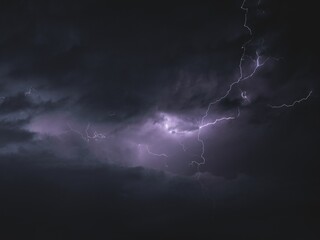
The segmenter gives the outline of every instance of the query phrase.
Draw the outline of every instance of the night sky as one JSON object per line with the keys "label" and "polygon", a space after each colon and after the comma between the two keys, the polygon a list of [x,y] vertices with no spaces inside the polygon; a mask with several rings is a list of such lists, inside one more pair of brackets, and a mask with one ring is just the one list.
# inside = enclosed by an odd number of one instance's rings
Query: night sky
{"label": "night sky", "polygon": [[179,3],[160,1],[79,1],[1,0],[0,5],[0,219],[0,238],[5,239],[172,239],[319,239],[320,212],[319,141],[320,126],[318,9],[313,1],[238,0]]}

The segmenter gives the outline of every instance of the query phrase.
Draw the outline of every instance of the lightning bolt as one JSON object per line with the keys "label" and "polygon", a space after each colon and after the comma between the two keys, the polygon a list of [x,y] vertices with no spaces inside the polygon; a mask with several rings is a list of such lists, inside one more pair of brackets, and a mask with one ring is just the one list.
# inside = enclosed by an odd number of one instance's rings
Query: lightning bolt
{"label": "lightning bolt", "polygon": [[[228,97],[234,86],[238,84],[242,81],[252,78],[259,69],[261,67],[269,60],[268,56],[264,61],[257,50],[255,58],[251,58],[254,63],[254,67],[252,71],[248,75],[244,75],[243,68],[243,63],[246,57],[248,57],[247,52],[247,45],[252,42],[253,37],[253,33],[250,27],[247,25],[249,8],[245,7],[246,0],[244,0],[240,8],[244,11],[244,20],[243,27],[248,31],[251,38],[247,41],[241,46],[242,52],[239,62],[238,66],[239,70],[239,77],[233,82],[229,86],[227,90],[223,96],[214,101],[209,103],[206,110],[205,114],[203,115],[201,119],[197,137],[198,142],[201,144],[201,149],[202,149],[200,157],[202,160],[201,162],[193,161],[192,160],[191,164],[197,164],[198,170],[201,165],[205,164],[206,160],[204,156],[205,154],[205,145],[204,141],[201,137],[201,129],[208,126],[212,126],[222,121],[234,120],[240,116],[240,110],[238,107],[238,115],[229,117],[222,117],[217,119],[212,122],[205,123],[205,120],[208,116],[212,106],[213,106],[220,102],[224,99]],[[246,96],[242,94],[241,97]]]}
{"label": "lightning bolt", "polygon": [[[240,8],[244,11],[244,20],[243,27],[248,31],[251,38],[247,41],[241,46],[242,52],[239,62],[238,66],[239,70],[239,77],[233,82],[229,86],[227,90],[224,95],[214,101],[209,103],[205,113],[201,119],[197,137],[198,142],[201,144],[201,153],[200,157],[202,160],[201,162],[193,161],[192,160],[191,164],[196,164],[199,172],[200,166],[205,164],[206,160],[204,154],[205,156],[205,145],[204,141],[201,137],[201,129],[209,126],[213,126],[220,122],[224,121],[233,120],[240,116],[240,109],[238,108],[238,116],[226,116],[216,119],[211,122],[205,123],[205,120],[208,116],[212,106],[216,105],[218,103],[227,98],[234,87],[241,82],[249,79],[253,77],[256,73],[269,59],[273,59],[278,60],[277,58],[270,57],[262,58],[257,50],[256,52],[256,56],[253,58],[247,54],[247,46],[252,42],[253,38],[253,33],[252,29],[247,25],[249,9],[245,6],[246,0],[243,0],[242,4]],[[307,100],[311,96],[312,92],[311,90],[308,95],[301,99],[295,101],[291,104],[284,104],[276,106],[268,105],[272,108],[294,107],[297,104]],[[252,71],[247,75],[244,74],[243,67],[244,62],[246,57],[249,57],[254,63],[254,67]],[[242,99],[250,102],[245,91],[240,90]],[[259,0],[258,5],[262,2]]]}
{"label": "lightning bolt", "polygon": [[[239,70],[239,77],[235,81],[230,84],[225,94],[221,97],[214,101],[209,103],[206,111],[204,116],[202,117],[201,124],[202,125],[205,119],[208,115],[210,111],[211,107],[215,105],[228,97],[234,86],[238,84],[242,81],[248,80],[248,79],[252,78],[259,69],[260,68],[271,58],[269,57],[265,58],[267,59],[261,60],[261,56],[259,54],[257,50],[256,53],[256,58],[253,58],[247,55],[247,45],[253,40],[252,35],[253,35],[252,31],[250,27],[248,27],[247,22],[248,8],[243,7],[245,6],[246,0],[244,0],[241,6],[241,9],[245,11],[245,14],[243,27],[247,29],[248,30],[251,37],[248,41],[247,41],[241,46],[242,52],[242,54],[240,58],[238,66]],[[244,77],[243,68],[243,63],[246,57],[250,57],[251,59],[254,63],[254,68],[251,73],[245,76]]]}
{"label": "lightning bolt", "polygon": [[306,97],[296,100],[292,103],[290,104],[274,105],[267,105],[270,107],[275,109],[286,108],[290,108],[295,106],[295,105],[300,103],[309,99],[312,93],[312,91],[310,91]]}

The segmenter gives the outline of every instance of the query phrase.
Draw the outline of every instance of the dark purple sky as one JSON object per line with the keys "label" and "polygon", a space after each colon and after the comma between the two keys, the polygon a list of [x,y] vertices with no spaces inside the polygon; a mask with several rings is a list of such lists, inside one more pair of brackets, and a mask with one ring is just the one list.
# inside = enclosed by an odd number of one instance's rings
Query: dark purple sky
{"label": "dark purple sky", "polygon": [[[34,238],[61,239],[66,236],[85,235],[94,239],[114,235],[121,238],[126,233],[139,235],[142,231],[147,235],[180,236],[203,232],[218,238],[275,239],[276,235],[284,239],[297,235],[299,239],[315,239],[313,224],[319,219],[317,204],[318,169],[319,120],[318,41],[316,31],[317,13],[313,3],[269,0],[253,1],[229,1],[215,1],[187,4],[155,2],[49,1],[28,0],[24,1],[1,1],[0,9],[0,190],[3,197],[0,212],[7,223],[8,229],[21,229]],[[310,210],[317,213],[306,218]]]}

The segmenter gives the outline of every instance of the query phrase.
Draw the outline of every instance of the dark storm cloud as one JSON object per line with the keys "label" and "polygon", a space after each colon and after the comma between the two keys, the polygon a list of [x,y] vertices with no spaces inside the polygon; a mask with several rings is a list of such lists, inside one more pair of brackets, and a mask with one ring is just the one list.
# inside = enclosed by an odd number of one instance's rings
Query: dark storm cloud
{"label": "dark storm cloud", "polygon": [[[205,120],[210,121],[225,116],[236,116],[239,107],[241,115],[236,119],[205,128],[200,132],[205,144],[206,164],[199,168],[202,174],[198,175],[196,166],[190,166],[190,161],[200,161],[201,146],[197,136],[201,119],[209,103],[225,94],[230,83],[238,79],[242,44],[251,38],[243,25],[244,12],[240,7],[242,1],[211,1],[207,3],[182,4],[147,2],[57,1],[28,0],[24,1],[0,1],[0,214],[7,232],[0,233],[14,238],[18,234],[44,239],[56,239],[85,237],[89,239],[112,238],[125,238],[139,236],[171,238],[261,239],[315,239],[315,222],[318,218],[319,120],[318,41],[314,28],[318,15],[311,2],[273,1],[247,1],[248,22],[254,33],[244,60],[243,74],[249,74],[255,63],[252,59],[259,53],[263,59],[270,58],[254,77],[242,82],[233,89],[228,97],[213,107]],[[298,98],[304,97],[311,89],[313,93],[309,100],[288,109],[271,109],[267,104],[291,103]],[[250,102],[245,102],[240,92],[245,90]],[[164,153],[169,157],[157,157]]]}
{"label": "dark storm cloud", "polygon": [[34,135],[28,131],[21,129],[20,130],[21,123],[19,122],[7,122],[2,120],[1,122],[0,120],[0,149],[8,144],[11,144],[24,142],[31,141]]}
{"label": "dark storm cloud", "polygon": [[[294,190],[281,181],[274,183],[275,179],[266,180],[262,178],[254,181],[250,177],[241,176],[235,180],[227,180],[206,174],[202,175],[199,181],[142,168],[125,168],[94,163],[95,159],[88,159],[87,165],[79,165],[79,163],[65,163],[57,167],[56,162],[61,160],[48,153],[26,155],[26,151],[15,155],[2,156],[0,172],[1,209],[2,215],[6,220],[2,225],[6,228],[0,233],[3,237],[10,232],[11,236],[19,236],[20,233],[11,229],[12,224],[25,223],[18,227],[27,235],[32,235],[37,239],[44,236],[83,237],[98,238],[102,236],[126,238],[130,234],[131,236],[150,237],[154,235],[165,237],[179,236],[184,237],[197,236],[201,233],[223,239],[229,239],[235,236],[251,236],[255,238],[263,235],[272,237],[279,234],[285,234],[286,236],[306,234],[302,229],[314,230],[304,222],[304,214],[298,206],[302,199]],[[265,226],[271,226],[277,229],[271,232],[267,230]],[[276,210],[280,219],[269,213]],[[289,226],[295,226],[296,230],[288,232]],[[47,161],[49,165],[44,165],[42,161]],[[260,220],[253,223],[252,218]],[[50,167],[50,161],[56,164]],[[277,198],[271,198],[273,193]],[[311,231],[308,235],[312,236]]]}
{"label": "dark storm cloud", "polygon": [[5,114],[18,111],[25,110],[33,107],[33,105],[31,101],[22,93],[19,93],[19,94],[15,96],[5,97],[1,103],[0,113],[3,114]]}
{"label": "dark storm cloud", "polygon": [[53,111],[58,109],[61,110],[68,104],[68,98],[66,97],[60,99],[54,100],[48,100],[42,99],[40,95],[33,89],[26,89],[31,93],[23,92],[18,92],[17,94],[6,96],[1,98],[0,105],[0,116],[5,118],[11,114],[17,114],[18,116],[26,113],[29,117],[33,117],[41,113]]}
{"label": "dark storm cloud", "polygon": [[[2,102],[0,110],[3,114],[27,110],[32,123],[37,121],[36,117],[55,110],[58,115],[65,110],[84,122],[117,123],[116,129],[126,129],[129,120],[142,122],[151,117],[156,118],[155,112],[159,111],[173,114],[182,114],[198,122],[209,102],[224,95],[229,83],[238,78],[238,65],[241,54],[241,45],[249,38],[243,25],[243,12],[235,2],[191,5],[186,4],[167,8],[166,4],[154,5],[143,3],[129,4],[124,8],[118,3],[106,3],[81,1],[76,4],[67,1],[62,4],[51,1],[44,3],[40,1],[22,1],[16,4],[3,2],[1,27],[3,34],[1,38],[1,61],[3,65],[2,76],[3,86],[2,95],[7,96]],[[243,106],[239,88],[233,89],[230,95],[212,110],[213,118],[217,115],[232,114],[239,107],[243,108],[247,118],[243,123],[243,127],[252,132],[252,125],[263,128],[273,118],[266,108],[268,103],[282,102],[301,95],[314,84],[304,80],[306,76],[304,69],[296,70],[301,58],[291,58],[292,49],[297,48],[299,54],[307,55],[302,50],[305,38],[299,37],[300,42],[296,44],[291,41],[287,48],[279,48],[296,35],[290,21],[300,12],[296,10],[284,11],[286,5],[265,1],[259,6],[253,1],[248,1],[246,6],[250,7],[248,21],[254,32],[254,38],[248,46],[248,54],[254,55],[257,48],[260,54],[282,58],[277,61],[272,58],[264,69],[259,70],[255,78],[241,83],[238,87],[247,90],[252,104]],[[24,95],[22,91],[26,91],[33,86],[40,97],[36,100]],[[20,93],[6,94],[6,90],[14,88],[15,84],[20,84]],[[301,22],[294,20],[295,25],[302,26]],[[244,74],[250,72],[250,68],[244,68]],[[302,28],[301,32],[308,32],[307,28]],[[250,63],[250,58],[246,57],[246,63]]]}
{"label": "dark storm cloud", "polygon": [[[128,117],[142,113],[164,101],[164,106],[168,105],[173,106],[172,102],[175,96],[165,99],[160,96],[169,91],[175,81],[185,81],[177,75],[176,68],[186,67],[189,74],[196,76],[201,73],[206,72],[215,64],[219,63],[218,76],[229,70],[229,64],[222,65],[218,62],[233,52],[231,47],[236,39],[232,35],[237,31],[231,21],[227,20],[230,25],[225,29],[218,25],[212,26],[212,21],[206,17],[222,18],[221,10],[230,7],[229,11],[234,12],[239,11],[232,6],[218,5],[206,10],[202,5],[194,7],[189,5],[174,7],[169,12],[164,6],[150,7],[150,11],[144,11],[140,4],[123,9],[116,3],[106,5],[96,2],[89,4],[85,2],[79,2],[76,7],[72,4],[67,3],[62,6],[58,4],[43,4],[37,1],[20,2],[17,6],[9,4],[8,9],[4,14],[9,20],[11,28],[4,27],[7,33],[2,43],[5,47],[1,55],[3,60],[12,64],[13,68],[6,76],[17,80],[27,78],[29,83],[43,86],[48,89],[67,89],[79,97],[78,104],[99,114],[106,109]],[[203,88],[198,92],[186,97],[180,108],[189,108],[200,102],[191,103],[201,95],[208,95]],[[165,16],[159,15],[159,7],[167,12]],[[201,15],[205,9],[205,13],[212,11],[212,15]],[[230,51],[227,55],[222,49]],[[39,78],[42,80],[38,81],[31,78]],[[21,12],[18,19],[14,17]]]}

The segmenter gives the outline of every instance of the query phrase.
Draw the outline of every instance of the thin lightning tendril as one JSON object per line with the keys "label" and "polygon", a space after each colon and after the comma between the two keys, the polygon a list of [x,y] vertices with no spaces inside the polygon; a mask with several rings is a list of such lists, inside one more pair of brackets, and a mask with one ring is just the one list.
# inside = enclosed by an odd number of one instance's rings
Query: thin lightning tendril
{"label": "thin lightning tendril", "polygon": [[145,148],[147,153],[153,156],[161,157],[165,157],[168,158],[168,155],[164,153],[156,153],[150,150],[149,146],[145,144],[138,144],[138,146],[140,149],[143,145]]}
{"label": "thin lightning tendril", "polygon": [[244,27],[247,28],[250,34],[251,35],[252,35],[252,31],[251,29],[247,24],[247,17],[249,9],[244,7],[244,5],[246,1],[247,0],[244,0],[241,6],[241,9],[245,11]]}
{"label": "thin lightning tendril", "polygon": [[155,156],[160,157],[164,157],[168,158],[168,155],[167,155],[163,153],[162,153],[158,154],[160,153],[155,153],[151,151],[148,145],[146,145],[146,149],[149,154]]}
{"label": "thin lightning tendril", "polygon": [[[164,158],[169,158],[167,154],[163,153],[156,153],[150,150],[149,146],[145,144],[138,144],[138,146],[140,149],[143,145],[145,148],[147,153],[152,156]],[[165,162],[165,167],[168,167],[168,165],[166,161]]]}
{"label": "thin lightning tendril", "polygon": [[187,150],[185,144],[184,144],[180,141],[178,141],[179,145],[181,146],[183,151],[186,152]]}
{"label": "thin lightning tendril", "polygon": [[215,125],[217,123],[221,121],[229,120],[233,120],[240,116],[240,110],[238,107],[238,114],[237,116],[227,117],[223,117],[219,118],[212,122],[209,122],[205,124],[199,126],[199,129],[201,129],[208,126]]}
{"label": "thin lightning tendril", "polygon": [[294,107],[297,104],[302,102],[308,100],[312,93],[312,91],[310,91],[307,96],[298,100],[296,100],[291,104],[274,105],[267,105],[270,107],[276,109],[285,108],[283,107],[288,108]]}

